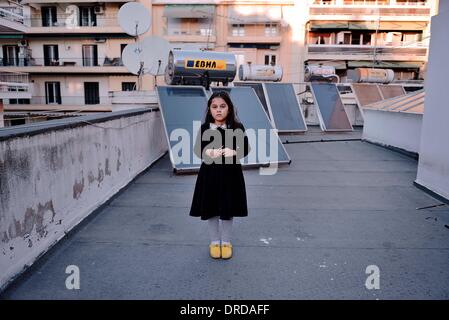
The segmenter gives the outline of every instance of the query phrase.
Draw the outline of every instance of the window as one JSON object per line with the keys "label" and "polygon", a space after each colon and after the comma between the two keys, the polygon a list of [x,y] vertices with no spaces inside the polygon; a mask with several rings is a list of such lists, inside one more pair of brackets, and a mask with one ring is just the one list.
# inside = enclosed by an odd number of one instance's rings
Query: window
{"label": "window", "polygon": [[26,123],[25,119],[21,118],[17,118],[19,119],[12,119],[8,120],[10,121],[10,126],[13,126],[26,124]]}
{"label": "window", "polygon": [[98,66],[98,54],[97,45],[83,45],[82,48],[83,62],[83,66]]}
{"label": "window", "polygon": [[244,24],[232,24],[232,36],[244,36],[245,34]]}
{"label": "window", "polygon": [[351,44],[351,33],[352,32],[348,31],[337,32],[337,44]]}
{"label": "window", "polygon": [[18,98],[20,99],[9,99],[9,104],[30,104],[30,99],[22,98]]}
{"label": "window", "polygon": [[356,32],[352,33],[351,41],[351,45],[360,45],[361,41],[361,34]]}
{"label": "window", "polygon": [[44,65],[46,66],[50,66],[59,65],[59,60],[58,45],[44,45]]}
{"label": "window", "polygon": [[45,82],[46,102],[46,104],[61,104],[60,82]]}
{"label": "window", "polygon": [[308,41],[308,43],[312,45],[323,44],[331,44],[332,38],[332,34],[330,33],[319,33],[309,32]]}
{"label": "window", "polygon": [[349,31],[348,33],[344,33],[343,43],[346,44],[350,44],[351,42],[351,34]]}
{"label": "window", "polygon": [[199,35],[204,36],[211,36],[213,33],[213,29],[212,31],[213,25],[213,20],[209,18],[198,18],[197,21],[199,28],[199,32],[198,30]]}
{"label": "window", "polygon": [[276,36],[278,32],[277,29],[277,25],[275,24],[265,24],[265,35],[268,36]]}
{"label": "window", "polygon": [[421,34],[417,33],[403,33],[402,36],[402,42],[404,45],[415,44],[420,41],[421,41]]}
{"label": "window", "polygon": [[136,82],[122,82],[122,91],[135,91],[136,89]]}
{"label": "window", "polygon": [[362,43],[364,45],[371,45],[371,34],[363,34],[363,38]]}
{"label": "window", "polygon": [[120,47],[121,54],[120,57],[122,57],[123,51],[126,46],[128,45],[126,44],[121,44]]}
{"label": "window", "polygon": [[99,90],[99,83],[97,82],[84,82],[85,103],[87,105],[98,104],[100,103]]}
{"label": "window", "polygon": [[209,36],[213,34],[213,19],[209,18],[173,18],[169,17],[167,20],[167,35],[194,35]]}
{"label": "window", "polygon": [[264,64],[267,65],[274,65],[272,66],[276,65],[276,55],[265,55],[265,59]]}
{"label": "window", "polygon": [[80,7],[80,26],[96,26],[97,24],[96,14],[95,14],[93,6],[89,6],[85,7]]}
{"label": "window", "polygon": [[18,54],[19,50],[18,46],[14,45],[4,45],[3,48],[3,65],[8,66],[18,66],[19,64],[19,59]]}
{"label": "window", "polygon": [[182,26],[182,22],[181,18],[167,18],[167,24],[168,34],[170,35],[174,35],[181,34]]}
{"label": "window", "polygon": [[57,21],[57,8],[54,6],[46,6],[48,7],[43,7],[41,8],[42,18],[42,26],[47,27],[56,25]]}
{"label": "window", "polygon": [[397,32],[389,32],[386,34],[385,41],[385,45],[392,45],[397,46],[401,44],[402,34],[403,33]]}

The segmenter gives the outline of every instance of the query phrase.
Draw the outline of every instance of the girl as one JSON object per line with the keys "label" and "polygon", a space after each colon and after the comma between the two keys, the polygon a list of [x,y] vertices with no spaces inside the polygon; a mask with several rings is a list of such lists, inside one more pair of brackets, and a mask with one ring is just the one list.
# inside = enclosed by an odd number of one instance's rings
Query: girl
{"label": "girl", "polygon": [[[251,151],[243,124],[239,122],[236,116],[234,106],[227,92],[221,91],[212,94],[208,101],[205,119],[198,133],[194,149],[195,154],[203,160],[197,178],[190,212],[190,216],[199,217],[203,220],[208,220],[208,225],[211,242],[209,246],[211,258],[219,258],[228,259],[232,257],[231,233],[233,217],[243,217],[248,215],[245,185],[241,164],[238,160],[245,157]],[[219,225],[221,219],[222,232],[220,238]]]}

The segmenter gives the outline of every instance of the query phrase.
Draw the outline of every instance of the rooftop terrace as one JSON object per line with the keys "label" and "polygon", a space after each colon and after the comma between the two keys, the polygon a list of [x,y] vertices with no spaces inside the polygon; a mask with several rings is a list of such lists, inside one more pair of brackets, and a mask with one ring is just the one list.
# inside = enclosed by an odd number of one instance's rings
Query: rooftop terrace
{"label": "rooftop terrace", "polygon": [[[196,175],[173,175],[168,153],[142,173],[108,203],[88,218],[50,251],[0,296],[6,299],[72,299],[76,298],[111,299],[402,299],[448,299],[449,268],[449,230],[443,226],[449,223],[449,208],[445,206],[416,210],[440,203],[412,185],[416,177],[417,161],[402,154],[356,139],[360,137],[360,130],[349,134],[326,134],[328,142],[320,142],[319,134],[312,131],[309,141],[302,136],[299,143],[284,144],[293,162],[281,167],[275,176],[263,176],[255,169],[244,170],[248,197],[249,217],[236,218],[233,231],[234,257],[227,261],[211,259],[208,254],[208,236],[205,222],[188,216]],[[67,290],[65,286],[65,268],[73,263],[80,268],[81,290]],[[370,264],[380,267],[380,290],[366,290],[365,283],[368,276],[365,271]]]}

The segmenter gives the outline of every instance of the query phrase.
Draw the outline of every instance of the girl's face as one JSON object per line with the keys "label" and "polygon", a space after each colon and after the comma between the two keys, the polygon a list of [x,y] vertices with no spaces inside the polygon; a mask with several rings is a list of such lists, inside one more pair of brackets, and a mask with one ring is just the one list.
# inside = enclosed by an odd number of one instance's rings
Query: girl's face
{"label": "girl's face", "polygon": [[225,121],[227,116],[228,116],[229,108],[227,104],[224,99],[220,97],[217,97],[212,100],[210,107],[210,110],[211,114],[215,121],[219,122],[223,122]]}

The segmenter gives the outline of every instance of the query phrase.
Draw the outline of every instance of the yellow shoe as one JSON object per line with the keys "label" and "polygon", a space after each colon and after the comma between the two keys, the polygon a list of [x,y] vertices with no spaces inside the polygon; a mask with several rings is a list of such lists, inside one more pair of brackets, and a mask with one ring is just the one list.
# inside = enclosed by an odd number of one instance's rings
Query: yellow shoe
{"label": "yellow shoe", "polygon": [[220,244],[210,244],[210,256],[215,259],[217,259],[221,257]]}
{"label": "yellow shoe", "polygon": [[224,259],[230,259],[232,256],[232,245],[230,244],[222,244],[221,247],[221,257]]}

